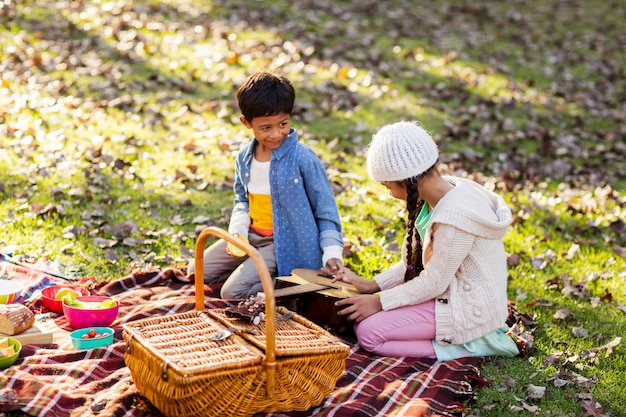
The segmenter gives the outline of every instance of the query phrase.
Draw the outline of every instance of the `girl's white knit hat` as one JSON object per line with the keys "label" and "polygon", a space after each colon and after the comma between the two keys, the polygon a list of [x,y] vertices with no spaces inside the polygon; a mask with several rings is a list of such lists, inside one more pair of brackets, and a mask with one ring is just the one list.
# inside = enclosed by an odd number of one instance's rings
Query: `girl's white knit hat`
{"label": "girl's white knit hat", "polygon": [[367,151],[366,169],[370,177],[378,182],[387,181],[400,181],[417,176],[423,173],[429,168],[434,165],[438,158],[438,148],[431,136],[420,126],[415,122],[402,121],[384,126],[374,135]]}

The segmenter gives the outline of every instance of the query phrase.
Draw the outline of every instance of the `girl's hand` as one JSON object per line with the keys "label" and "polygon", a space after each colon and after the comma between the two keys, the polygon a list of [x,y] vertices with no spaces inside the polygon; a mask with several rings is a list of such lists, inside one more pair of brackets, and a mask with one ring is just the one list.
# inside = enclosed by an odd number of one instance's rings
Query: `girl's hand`
{"label": "girl's hand", "polygon": [[342,306],[347,306],[344,308],[339,310],[337,314],[342,315],[346,315],[349,320],[360,322],[366,318],[382,310],[382,306],[379,295],[369,294],[364,295],[352,296],[335,302],[335,306],[341,307]]}
{"label": "girl's hand", "polygon": [[373,280],[369,280],[362,278],[346,267],[341,267],[338,271],[332,281],[333,282],[342,281],[351,284],[361,293],[366,294],[374,293],[380,290],[377,283]]}

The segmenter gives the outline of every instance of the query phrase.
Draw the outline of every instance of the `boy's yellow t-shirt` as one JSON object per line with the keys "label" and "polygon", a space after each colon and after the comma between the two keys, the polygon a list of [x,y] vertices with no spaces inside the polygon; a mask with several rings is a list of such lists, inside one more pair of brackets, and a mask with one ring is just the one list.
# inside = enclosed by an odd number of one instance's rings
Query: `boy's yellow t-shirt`
{"label": "boy's yellow t-shirt", "polygon": [[271,161],[264,162],[260,162],[253,158],[251,163],[250,178],[248,189],[249,206],[251,222],[251,228],[263,236],[271,236],[273,233],[272,207],[271,200],[269,176],[269,172]]}

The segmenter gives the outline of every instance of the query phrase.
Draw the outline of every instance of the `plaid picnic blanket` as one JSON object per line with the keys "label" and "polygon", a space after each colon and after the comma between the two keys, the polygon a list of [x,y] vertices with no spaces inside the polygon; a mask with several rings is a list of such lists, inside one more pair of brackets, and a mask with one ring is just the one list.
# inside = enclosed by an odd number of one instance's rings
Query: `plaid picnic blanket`
{"label": "plaid picnic blanket", "polygon": [[[36,313],[38,318],[47,317],[55,322],[59,329],[54,345],[25,345],[16,364],[5,370],[0,377],[0,412],[20,410],[28,415],[42,417],[92,416],[163,417],[138,391],[124,362],[125,344],[122,339],[122,324],[147,317],[181,313],[195,309],[195,295],[193,284],[181,269],[169,268],[153,271],[134,271],[127,276],[102,285],[92,283],[91,294],[113,296],[120,301],[120,312],[112,327],[116,330],[114,343],[106,348],[75,351],[65,336],[72,330],[63,316],[50,314],[43,305],[38,289],[58,282],[58,277],[13,267],[5,268],[0,264],[0,274],[29,283],[23,302]],[[342,417],[407,416],[461,416],[471,411],[467,403],[486,382],[479,370],[485,358],[466,358],[446,362],[424,359],[384,357],[373,355],[361,349],[353,341],[345,340],[351,347],[345,370],[337,382],[335,390],[317,407],[302,412],[258,414],[265,417],[337,416]],[[209,308],[223,308],[228,302],[218,298],[218,288],[205,285],[205,297]]]}

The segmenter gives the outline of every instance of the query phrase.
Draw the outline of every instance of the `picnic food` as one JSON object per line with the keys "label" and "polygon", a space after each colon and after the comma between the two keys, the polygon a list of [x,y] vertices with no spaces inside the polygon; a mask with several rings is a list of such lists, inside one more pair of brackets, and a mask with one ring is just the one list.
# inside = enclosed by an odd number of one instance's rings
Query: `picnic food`
{"label": "picnic food", "polygon": [[68,295],[72,295],[74,298],[78,297],[82,295],[79,291],[74,290],[70,288],[61,288],[57,293],[54,298],[56,299],[54,300],[62,300],[64,296]]}
{"label": "picnic food", "polygon": [[104,299],[100,301],[89,301],[79,300],[76,298],[83,295],[79,293],[71,290],[69,290],[73,292],[66,292],[61,298],[64,303],[72,307],[80,309],[84,309],[93,310],[111,308],[117,306],[117,302],[110,298]]}
{"label": "picnic food", "polygon": [[98,333],[97,329],[91,328],[86,333],[81,336],[81,339],[91,339],[104,337],[108,335],[109,334],[103,333]]}
{"label": "picnic food", "polygon": [[82,301],[73,299],[75,300],[70,301],[65,303],[75,308],[92,310],[95,309],[104,309],[114,307],[118,304],[114,300],[110,299],[105,300],[101,301]]}
{"label": "picnic food", "polygon": [[14,346],[9,344],[9,340],[7,337],[0,339],[0,358],[10,357],[11,356],[15,355],[16,352]]}
{"label": "picnic food", "polygon": [[0,305],[0,333],[10,335],[17,335],[27,330],[33,326],[35,319],[33,312],[27,307],[21,304],[8,304],[6,305]]}

